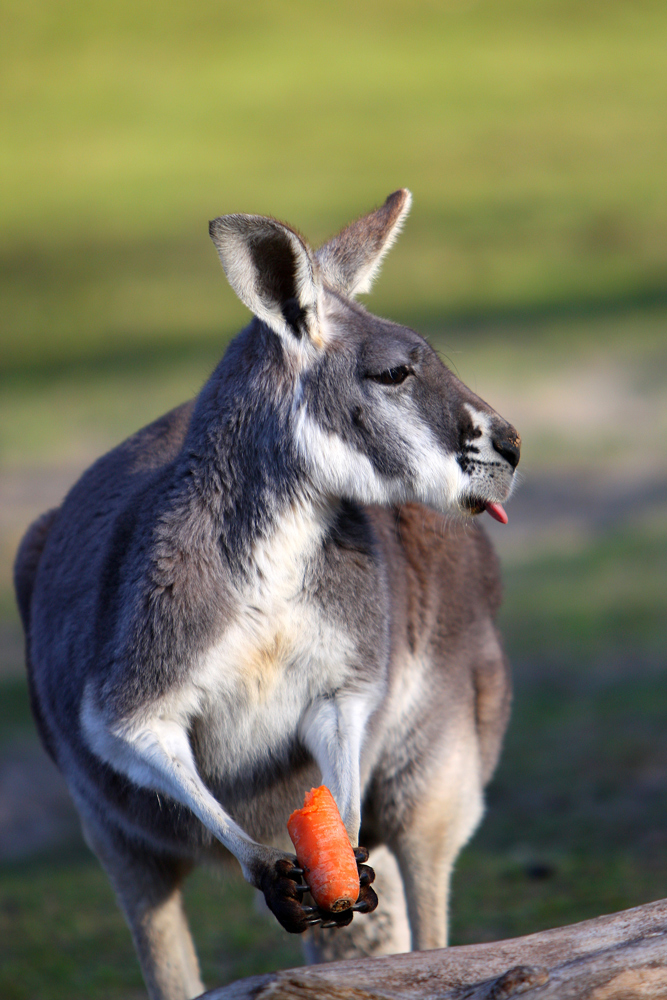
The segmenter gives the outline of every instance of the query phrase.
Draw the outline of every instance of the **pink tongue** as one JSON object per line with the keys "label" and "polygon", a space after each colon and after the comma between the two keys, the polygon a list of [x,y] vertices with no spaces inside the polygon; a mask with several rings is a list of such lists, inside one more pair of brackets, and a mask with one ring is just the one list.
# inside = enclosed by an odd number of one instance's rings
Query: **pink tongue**
{"label": "pink tongue", "polygon": [[501,504],[491,502],[487,502],[485,506],[486,512],[497,521],[503,524],[508,524],[508,517]]}

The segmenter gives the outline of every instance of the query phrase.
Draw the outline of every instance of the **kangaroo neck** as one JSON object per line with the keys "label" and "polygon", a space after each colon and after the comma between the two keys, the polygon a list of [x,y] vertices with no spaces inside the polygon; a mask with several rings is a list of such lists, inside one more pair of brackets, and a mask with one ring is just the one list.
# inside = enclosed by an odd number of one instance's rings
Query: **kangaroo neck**
{"label": "kangaroo neck", "polygon": [[[208,392],[206,386],[195,412],[184,450],[187,477],[200,505],[204,505],[213,523],[216,544],[233,577],[249,580],[273,576],[278,572],[280,563],[293,566],[313,555],[333,524],[340,506],[339,499],[320,495],[307,476],[302,460],[291,442],[289,407],[269,398],[248,398],[239,393]],[[215,421],[210,420],[212,404],[216,409]]]}

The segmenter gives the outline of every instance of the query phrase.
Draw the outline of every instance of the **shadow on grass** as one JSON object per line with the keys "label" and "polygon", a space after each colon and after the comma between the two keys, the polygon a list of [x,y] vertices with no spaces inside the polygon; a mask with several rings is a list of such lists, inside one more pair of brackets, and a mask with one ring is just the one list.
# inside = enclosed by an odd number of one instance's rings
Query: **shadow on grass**
{"label": "shadow on grass", "polygon": [[[55,352],[52,345],[22,354],[19,350],[3,360],[0,386],[23,381],[33,382],[63,376],[89,376],[101,373],[122,373],[152,370],[155,366],[200,359],[212,368],[222,355],[228,343],[250,318],[235,306],[233,319],[221,319],[220,323],[197,324],[195,332],[172,330],[167,334],[160,328],[145,327],[137,331],[124,330],[121,337],[100,342],[82,336],[64,344],[61,351]],[[532,340],[553,322],[563,323],[557,334],[560,339],[570,326],[570,335],[577,336],[577,321],[601,320],[664,309],[667,304],[667,284],[661,279],[622,289],[565,300],[554,299],[503,308],[451,311],[413,308],[392,310],[392,318],[428,335],[437,334],[440,340],[452,337],[455,341],[462,334],[479,343],[503,330],[516,343],[528,334]],[[369,309],[383,315],[381,299],[375,306],[369,301]],[[603,330],[601,334],[603,341],[609,337]]]}

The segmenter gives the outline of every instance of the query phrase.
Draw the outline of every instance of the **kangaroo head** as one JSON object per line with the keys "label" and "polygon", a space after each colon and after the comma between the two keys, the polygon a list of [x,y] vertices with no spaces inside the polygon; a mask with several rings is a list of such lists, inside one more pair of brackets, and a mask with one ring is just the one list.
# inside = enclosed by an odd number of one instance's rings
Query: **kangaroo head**
{"label": "kangaroo head", "polygon": [[423,502],[444,512],[479,513],[486,510],[499,520],[507,520],[500,504],[510,496],[521,443],[516,430],[454,376],[423,337],[410,329],[373,316],[353,300],[356,293],[368,291],[383,258],[397,236],[410,207],[411,194],[405,189],[393,193],[380,208],[352,224],[314,253],[297,233],[277,220],[247,215],[229,215],[211,221],[210,232],[230,284],[241,299],[281,342],[283,369],[279,390],[288,397],[292,441],[313,487],[324,494],[370,503]]}

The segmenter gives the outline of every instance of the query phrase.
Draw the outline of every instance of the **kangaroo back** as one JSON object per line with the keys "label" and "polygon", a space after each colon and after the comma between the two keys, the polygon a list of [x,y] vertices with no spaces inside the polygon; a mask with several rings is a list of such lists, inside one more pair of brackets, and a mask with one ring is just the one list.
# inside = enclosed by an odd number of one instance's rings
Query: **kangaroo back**
{"label": "kangaroo back", "polygon": [[30,610],[31,600],[34,583],[39,563],[49,531],[58,513],[58,509],[54,508],[41,515],[31,524],[21,542],[14,562],[14,585],[20,614],[25,634],[29,635]]}
{"label": "kangaroo back", "polygon": [[42,744],[52,760],[56,761],[55,746],[49,734],[34,687],[30,647],[30,626],[31,600],[39,563],[50,529],[58,514],[58,509],[54,508],[39,516],[28,529],[20,544],[14,564],[14,586],[25,637],[25,656],[30,703],[32,712]]}

